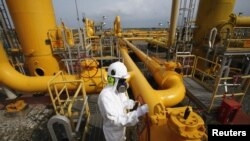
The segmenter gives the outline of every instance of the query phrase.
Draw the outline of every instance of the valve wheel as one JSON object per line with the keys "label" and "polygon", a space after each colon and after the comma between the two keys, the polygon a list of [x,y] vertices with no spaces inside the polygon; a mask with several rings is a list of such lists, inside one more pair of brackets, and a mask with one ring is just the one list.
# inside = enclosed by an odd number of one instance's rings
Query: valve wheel
{"label": "valve wheel", "polygon": [[[82,60],[84,61],[84,67],[85,65],[83,72],[85,73],[81,74],[82,79],[83,78],[92,78],[97,75],[98,71],[98,69],[99,68],[95,67],[93,69],[92,64],[94,64],[94,66],[98,66],[99,64],[97,60],[93,58],[87,58],[92,61],[89,63],[88,64],[86,60]],[[95,73],[89,73],[93,71]],[[87,73],[84,72],[88,71],[87,72]]]}

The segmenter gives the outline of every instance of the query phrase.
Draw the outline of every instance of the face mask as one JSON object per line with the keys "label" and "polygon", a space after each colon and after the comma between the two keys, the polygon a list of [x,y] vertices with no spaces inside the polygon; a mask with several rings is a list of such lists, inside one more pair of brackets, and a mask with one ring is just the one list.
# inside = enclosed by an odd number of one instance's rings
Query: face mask
{"label": "face mask", "polygon": [[128,85],[126,81],[126,79],[119,79],[118,82],[116,89],[118,93],[122,93],[126,92],[127,88],[128,90]]}

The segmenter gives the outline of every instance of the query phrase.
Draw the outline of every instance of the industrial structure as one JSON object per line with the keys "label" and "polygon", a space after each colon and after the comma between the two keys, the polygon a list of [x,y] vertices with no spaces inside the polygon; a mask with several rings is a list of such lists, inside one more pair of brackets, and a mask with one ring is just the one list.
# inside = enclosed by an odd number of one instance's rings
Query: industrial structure
{"label": "industrial structure", "polygon": [[[242,104],[250,85],[250,17],[232,14],[236,0],[172,0],[171,16],[169,29],[122,29],[121,25],[122,19],[118,16],[114,18],[113,29],[107,30],[103,29],[102,24],[98,24],[85,16],[83,20],[84,26],[74,29],[67,27],[61,20],[61,25],[57,25],[51,0],[1,0],[0,9],[0,27],[1,31],[0,56],[0,119],[8,123],[0,123],[0,140],[77,140],[105,140],[102,134],[101,117],[96,106],[96,99],[99,93],[107,83],[107,68],[112,62],[123,61],[131,75],[130,81],[129,96],[135,100],[148,104],[150,112],[140,120],[136,127],[136,140],[145,141],[196,141],[207,140],[206,119],[211,116],[216,119],[218,124],[250,124],[250,118],[245,112],[241,110]],[[197,17],[194,16],[196,7],[198,4]],[[30,130],[23,134],[22,129]],[[244,117],[244,120],[239,120],[238,117]],[[14,124],[20,121],[20,125]],[[17,131],[21,133],[12,134]],[[206,19],[210,19],[208,23]]]}

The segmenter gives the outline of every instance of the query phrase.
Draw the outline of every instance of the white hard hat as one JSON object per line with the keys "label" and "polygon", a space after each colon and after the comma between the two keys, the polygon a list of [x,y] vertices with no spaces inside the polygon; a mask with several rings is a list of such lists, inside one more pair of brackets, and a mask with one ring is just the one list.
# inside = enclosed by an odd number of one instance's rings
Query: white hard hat
{"label": "white hard hat", "polygon": [[129,78],[129,74],[128,74],[126,66],[121,62],[115,62],[111,64],[108,69],[108,75],[116,78],[122,78],[126,79]]}

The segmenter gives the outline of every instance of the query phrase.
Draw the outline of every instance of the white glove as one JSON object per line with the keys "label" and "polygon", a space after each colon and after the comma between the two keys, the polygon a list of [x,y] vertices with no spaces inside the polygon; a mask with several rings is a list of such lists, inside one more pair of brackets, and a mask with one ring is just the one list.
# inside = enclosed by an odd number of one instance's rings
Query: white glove
{"label": "white glove", "polygon": [[143,105],[139,107],[138,107],[136,111],[137,111],[137,116],[139,117],[145,114],[149,111],[148,106],[149,105],[145,104]]}
{"label": "white glove", "polygon": [[135,101],[130,99],[128,100],[123,103],[125,108],[128,109],[132,109],[134,107],[135,103]]}

